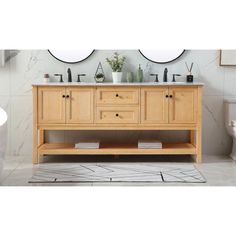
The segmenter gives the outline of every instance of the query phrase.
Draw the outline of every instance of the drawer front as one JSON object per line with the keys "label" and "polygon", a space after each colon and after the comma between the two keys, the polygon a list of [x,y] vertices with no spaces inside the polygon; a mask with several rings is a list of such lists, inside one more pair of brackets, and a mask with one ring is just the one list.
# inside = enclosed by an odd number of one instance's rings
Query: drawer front
{"label": "drawer front", "polygon": [[135,89],[136,88],[97,88],[97,104],[108,105],[114,105],[129,104],[127,105],[138,104],[139,102],[139,88]]}
{"label": "drawer front", "polygon": [[134,124],[139,122],[139,109],[137,106],[129,107],[122,107],[116,106],[118,107],[97,107],[96,116],[96,123],[113,124],[129,124],[133,123]]}

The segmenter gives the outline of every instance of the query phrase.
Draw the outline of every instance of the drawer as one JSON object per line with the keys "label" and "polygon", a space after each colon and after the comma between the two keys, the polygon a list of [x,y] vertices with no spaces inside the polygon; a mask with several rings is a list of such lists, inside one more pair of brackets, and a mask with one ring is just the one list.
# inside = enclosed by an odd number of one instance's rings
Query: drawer
{"label": "drawer", "polygon": [[122,107],[116,106],[118,107],[97,107],[96,118],[96,123],[116,124],[123,124],[138,123],[139,121],[139,107],[135,106],[127,107]]}
{"label": "drawer", "polygon": [[138,104],[139,102],[139,88],[135,89],[136,88],[116,88],[112,87],[114,88],[97,88],[97,104],[101,104],[103,105],[108,104],[106,105],[110,105],[129,104],[127,105]]}

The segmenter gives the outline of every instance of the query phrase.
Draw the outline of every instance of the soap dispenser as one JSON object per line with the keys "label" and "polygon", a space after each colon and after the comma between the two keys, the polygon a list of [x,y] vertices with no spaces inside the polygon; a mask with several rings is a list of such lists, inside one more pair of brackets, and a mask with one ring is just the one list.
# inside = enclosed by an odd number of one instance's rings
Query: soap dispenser
{"label": "soap dispenser", "polygon": [[142,71],[141,66],[139,63],[139,69],[138,67],[136,78],[137,82],[141,82],[139,83],[143,82],[143,69]]}

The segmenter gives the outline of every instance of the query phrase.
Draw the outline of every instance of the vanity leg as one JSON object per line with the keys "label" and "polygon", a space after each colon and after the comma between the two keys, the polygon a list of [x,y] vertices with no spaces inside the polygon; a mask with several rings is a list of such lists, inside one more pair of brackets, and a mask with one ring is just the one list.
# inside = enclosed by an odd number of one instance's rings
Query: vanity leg
{"label": "vanity leg", "polygon": [[37,87],[33,87],[32,91],[33,93],[33,145],[32,162],[34,164],[38,164],[39,159],[38,158],[38,130],[39,132],[37,125],[37,108],[38,104],[37,97]]}
{"label": "vanity leg", "polygon": [[33,129],[33,148],[32,163],[34,164],[38,164],[38,130],[35,126]]}
{"label": "vanity leg", "polygon": [[192,143],[195,147],[195,130],[190,130],[189,137],[191,145]]}
{"label": "vanity leg", "polygon": [[196,146],[197,152],[196,161],[197,163],[201,163],[202,161],[202,88],[198,87],[198,117],[197,115],[198,124],[196,132]]}
{"label": "vanity leg", "polygon": [[201,128],[198,128],[197,132],[196,133],[196,146],[197,152],[196,161],[197,163],[201,163],[202,161],[202,135]]}
{"label": "vanity leg", "polygon": [[[39,141],[38,148],[42,145],[43,145],[45,141],[44,142],[45,138],[44,135],[45,133],[43,129],[40,129],[39,132]],[[38,153],[38,163],[40,163],[40,159],[41,157]]]}

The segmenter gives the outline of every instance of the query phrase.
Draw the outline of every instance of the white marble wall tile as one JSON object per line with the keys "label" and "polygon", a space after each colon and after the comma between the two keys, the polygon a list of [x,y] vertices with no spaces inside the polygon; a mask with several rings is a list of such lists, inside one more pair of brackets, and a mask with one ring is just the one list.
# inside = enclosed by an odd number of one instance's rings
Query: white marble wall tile
{"label": "white marble wall tile", "polygon": [[0,67],[0,96],[3,95],[10,95],[10,84],[11,86],[10,79],[10,64],[11,63],[7,62],[4,67]]}
{"label": "white marble wall tile", "polygon": [[226,67],[225,72],[225,76],[224,91],[224,95],[227,96],[236,96],[236,65],[235,67],[231,66],[230,67]]}
{"label": "white marble wall tile", "polygon": [[231,140],[227,133],[225,126],[224,119],[224,100],[223,96],[206,96],[203,100],[203,135],[202,133],[203,141],[203,150],[204,154],[212,154],[212,153],[220,155],[224,154],[228,154],[230,152]]}
{"label": "white marble wall tile", "polygon": [[10,62],[11,78],[11,95],[31,95],[31,84],[35,82],[39,82],[43,80],[43,76],[47,73],[51,76],[52,80],[56,80],[55,79],[54,73],[62,73],[64,69],[64,64],[56,60],[45,50],[21,50],[16,57],[12,58]]}
{"label": "white marble wall tile", "polygon": [[45,134],[45,142],[48,142],[61,143],[65,142],[65,132],[63,131],[46,131]]}
{"label": "white marble wall tile", "polygon": [[11,99],[11,129],[10,133],[11,139],[11,154],[14,155],[30,155],[32,152],[32,101],[31,96],[13,96]]}
{"label": "white marble wall tile", "polygon": [[10,96],[0,96],[0,107],[4,109],[6,112],[8,116],[7,126],[8,132],[7,141],[8,139],[7,143],[7,147],[6,152],[9,153],[11,152],[11,140],[12,138],[10,134],[11,117],[10,100]]}

